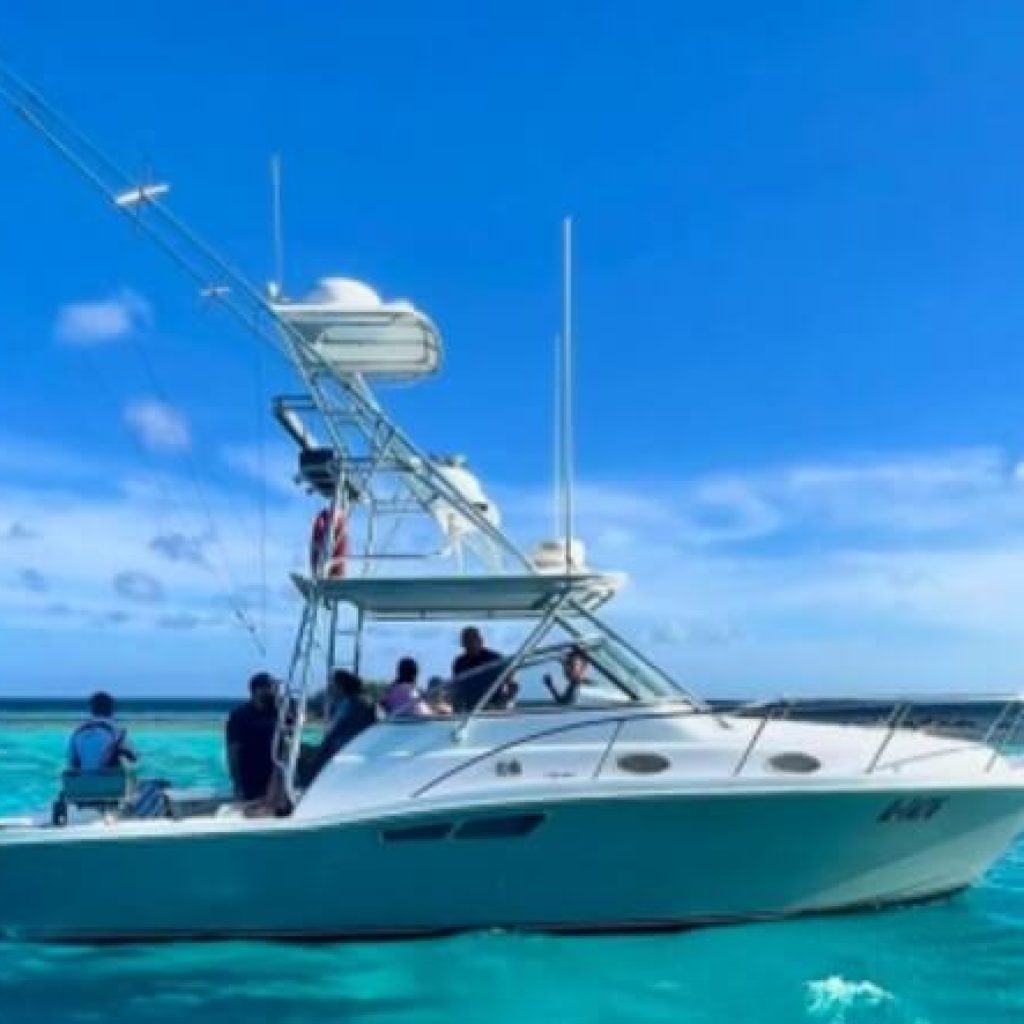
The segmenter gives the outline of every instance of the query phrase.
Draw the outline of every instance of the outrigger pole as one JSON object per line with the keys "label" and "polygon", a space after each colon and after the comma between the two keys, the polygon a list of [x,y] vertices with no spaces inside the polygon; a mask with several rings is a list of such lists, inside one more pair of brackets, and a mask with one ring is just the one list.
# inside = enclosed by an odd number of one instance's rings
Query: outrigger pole
{"label": "outrigger pole", "polygon": [[404,466],[417,477],[418,486],[411,494],[424,509],[433,497],[448,503],[521,570],[533,571],[529,559],[464,496],[383,410],[359,375],[341,376],[333,372],[296,329],[279,317],[267,296],[244,277],[210,245],[171,212],[162,199],[171,187],[166,183],[139,183],[109,158],[29,84],[4,63],[0,62],[0,97],[65,160],[197,284],[202,295],[226,308],[251,334],[280,351],[295,368],[323,417],[332,447],[344,454],[348,449],[338,425],[337,407],[328,394],[325,381],[340,389],[351,413],[378,449],[378,454]]}

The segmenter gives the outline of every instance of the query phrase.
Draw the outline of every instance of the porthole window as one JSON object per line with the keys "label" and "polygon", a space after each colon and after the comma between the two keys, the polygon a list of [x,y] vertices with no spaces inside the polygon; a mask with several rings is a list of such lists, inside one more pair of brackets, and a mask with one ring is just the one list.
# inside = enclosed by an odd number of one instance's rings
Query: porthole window
{"label": "porthole window", "polygon": [[820,769],[821,765],[820,760],[812,755],[801,752],[783,752],[770,757],[767,762],[768,766],[774,770],[787,773],[806,774],[812,773]]}
{"label": "porthole window", "polygon": [[639,752],[622,755],[617,761],[619,769],[630,774],[647,775],[657,774],[667,770],[671,764],[670,760],[662,754],[647,752]]}

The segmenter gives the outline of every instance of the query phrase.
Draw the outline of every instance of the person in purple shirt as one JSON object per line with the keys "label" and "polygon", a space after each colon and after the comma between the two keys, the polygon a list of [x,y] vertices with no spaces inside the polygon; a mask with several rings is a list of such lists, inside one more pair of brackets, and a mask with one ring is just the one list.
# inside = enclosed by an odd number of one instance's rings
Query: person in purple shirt
{"label": "person in purple shirt", "polygon": [[387,687],[381,702],[388,715],[411,715],[417,717],[430,716],[431,709],[417,686],[419,667],[417,662],[412,657],[402,657],[397,663],[395,680]]}

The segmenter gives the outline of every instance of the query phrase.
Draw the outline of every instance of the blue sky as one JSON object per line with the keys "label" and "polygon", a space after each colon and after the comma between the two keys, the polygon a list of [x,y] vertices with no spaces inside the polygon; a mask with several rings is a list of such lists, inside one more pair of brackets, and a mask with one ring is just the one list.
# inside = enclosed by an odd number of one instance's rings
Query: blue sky
{"label": "blue sky", "polygon": [[[578,435],[581,520],[594,562],[632,572],[618,615],[625,626],[695,685],[712,691],[1017,688],[1024,662],[1018,610],[1024,597],[1024,419],[1021,415],[1024,239],[1024,67],[1018,57],[1024,10],[1014,3],[702,4],[270,4],[175,4],[171,7],[13,3],[5,13],[0,51],[121,163],[173,182],[172,206],[258,282],[271,274],[267,156],[280,151],[285,168],[287,286],[300,293],[326,273],[363,277],[388,296],[409,296],[440,323],[448,351],[443,377],[386,397],[426,448],[466,450],[525,544],[544,531],[550,461],[551,339],[559,323],[559,218],[574,215],[577,241]],[[258,477],[275,473],[267,504],[270,660],[279,663],[292,613],[279,582],[300,556],[308,505],[287,491],[285,455],[260,417],[270,390],[289,386],[286,372],[198,299],[177,273],[120,222],[13,116],[0,117],[3,384],[0,388],[0,692],[80,692],[102,682],[122,692],[232,692],[259,659],[224,607],[224,591],[245,588],[259,613]],[[203,506],[213,508],[220,541],[211,540]]]}

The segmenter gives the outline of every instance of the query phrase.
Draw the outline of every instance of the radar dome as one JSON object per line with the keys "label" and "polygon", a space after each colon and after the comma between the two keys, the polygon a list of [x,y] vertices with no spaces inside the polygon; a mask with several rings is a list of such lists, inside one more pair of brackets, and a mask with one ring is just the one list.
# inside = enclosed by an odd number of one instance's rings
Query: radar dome
{"label": "radar dome", "polygon": [[313,303],[329,305],[339,309],[356,310],[363,311],[377,309],[383,304],[377,292],[367,284],[352,278],[336,277],[320,278],[315,288],[305,301]]}

